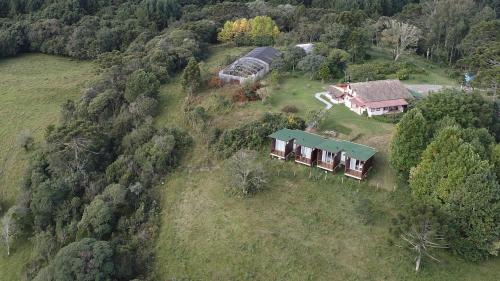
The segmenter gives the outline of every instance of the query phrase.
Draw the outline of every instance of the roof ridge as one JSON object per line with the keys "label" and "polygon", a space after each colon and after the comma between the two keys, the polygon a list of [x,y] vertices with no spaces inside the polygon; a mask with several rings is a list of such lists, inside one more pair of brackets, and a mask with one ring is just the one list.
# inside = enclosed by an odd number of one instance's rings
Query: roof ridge
{"label": "roof ridge", "polygon": [[373,149],[373,150],[377,151],[377,149],[373,147],[363,144],[357,143],[351,141],[345,140],[341,140],[342,142],[346,142],[361,146],[362,146]]}

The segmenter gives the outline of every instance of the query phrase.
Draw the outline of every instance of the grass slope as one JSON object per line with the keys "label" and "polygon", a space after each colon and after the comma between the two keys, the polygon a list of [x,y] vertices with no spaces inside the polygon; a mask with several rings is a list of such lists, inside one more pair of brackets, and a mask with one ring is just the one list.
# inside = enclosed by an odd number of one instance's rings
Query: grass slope
{"label": "grass slope", "polygon": [[17,188],[26,165],[26,155],[18,145],[17,136],[24,130],[32,131],[36,141],[40,141],[41,137],[46,126],[56,122],[59,114],[61,104],[69,99],[77,99],[84,82],[93,76],[91,63],[85,62],[80,62],[64,58],[38,54],[27,54],[19,57],[0,60],[0,119],[3,123],[0,127],[0,170],[4,173],[0,174],[0,196],[9,203],[13,202],[17,193]]}
{"label": "grass slope", "polygon": [[[0,172],[0,201],[4,204],[4,208],[13,203],[18,193],[18,188],[27,164],[27,154],[18,146],[17,137],[21,131],[28,130],[32,132],[36,141],[40,141],[45,127],[56,122],[58,117],[61,104],[68,99],[78,99],[84,81],[88,80],[94,75],[92,71],[92,64],[87,62],[79,62],[65,58],[38,54],[26,54],[18,57],[0,60]],[[22,280],[22,269],[30,257],[31,243],[25,240],[20,240],[13,244],[11,256],[7,257],[2,246],[0,246],[0,281]]]}
{"label": "grass slope", "polygon": [[[368,182],[362,183],[336,175],[327,174],[291,163],[274,161],[266,164],[271,177],[267,190],[253,198],[241,199],[227,196],[223,191],[225,184],[224,163],[214,158],[211,151],[195,136],[195,145],[183,160],[183,164],[156,189],[162,202],[163,212],[159,236],[156,242],[156,258],[154,272],[157,280],[444,280],[496,280],[500,267],[498,259],[479,264],[468,263],[446,252],[438,252],[442,264],[425,263],[423,271],[417,275],[413,271],[412,258],[407,251],[388,244],[390,221],[408,194],[404,189],[393,192],[394,176],[387,159],[388,143],[393,130],[393,125],[356,115],[343,106],[334,106],[321,123],[319,131],[335,130],[340,133],[339,137],[374,146],[380,151]],[[230,111],[214,114],[214,124],[224,127],[233,127],[259,116],[265,111],[279,111],[286,103],[322,108],[312,95],[321,85],[300,77],[291,77],[283,82],[281,91],[272,92],[271,102],[267,105],[257,102],[235,106]],[[180,91],[177,79],[164,86],[160,93],[162,112],[156,120],[157,125],[183,126],[181,107],[185,94]],[[226,88],[204,91],[198,95],[199,105],[208,106],[215,95],[230,96],[232,89]],[[205,66],[211,69],[218,65],[223,53],[242,51],[237,49],[213,48]],[[374,208],[367,214],[363,210],[366,200],[372,200]],[[267,152],[262,150],[262,162],[267,162]],[[370,224],[364,223],[367,215],[374,221]]]}

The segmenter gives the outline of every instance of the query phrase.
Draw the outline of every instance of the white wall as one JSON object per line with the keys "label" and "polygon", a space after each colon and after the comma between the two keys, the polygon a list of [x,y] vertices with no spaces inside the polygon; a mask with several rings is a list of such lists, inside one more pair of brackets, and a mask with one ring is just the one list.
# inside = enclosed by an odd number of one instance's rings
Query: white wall
{"label": "white wall", "polygon": [[[378,112],[376,109],[370,108],[368,110],[368,116],[376,116],[386,114],[390,112],[396,112],[394,111],[389,111],[388,106],[386,110],[383,109],[385,108],[379,108]],[[398,108],[397,112],[402,112],[404,111],[404,107],[402,106],[398,106]]]}

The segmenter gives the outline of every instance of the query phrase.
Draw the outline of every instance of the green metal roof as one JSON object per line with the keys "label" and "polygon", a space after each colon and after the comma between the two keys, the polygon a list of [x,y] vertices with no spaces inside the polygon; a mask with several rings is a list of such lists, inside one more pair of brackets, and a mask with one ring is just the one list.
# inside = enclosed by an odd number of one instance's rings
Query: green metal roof
{"label": "green metal roof", "polygon": [[282,129],[270,135],[269,137],[285,141],[288,141],[293,139],[296,144],[312,148],[316,148],[335,153],[342,151],[348,156],[363,161],[365,161],[371,158],[377,151],[373,148],[363,145],[347,141],[326,138],[318,135],[299,130]]}
{"label": "green metal roof", "polygon": [[274,134],[269,135],[269,137],[284,141],[288,141],[295,138],[295,130],[292,130],[284,128],[285,129],[282,129],[273,133]]}
{"label": "green metal roof", "polygon": [[319,144],[323,143],[327,139],[321,136],[314,134],[313,134],[298,130],[294,130],[294,143],[295,143],[302,146],[306,146],[312,148],[316,148]]}
{"label": "green metal roof", "polygon": [[363,145],[347,141],[342,141],[342,151],[344,151],[347,156],[363,161],[365,161],[371,158],[377,151],[373,148]]}

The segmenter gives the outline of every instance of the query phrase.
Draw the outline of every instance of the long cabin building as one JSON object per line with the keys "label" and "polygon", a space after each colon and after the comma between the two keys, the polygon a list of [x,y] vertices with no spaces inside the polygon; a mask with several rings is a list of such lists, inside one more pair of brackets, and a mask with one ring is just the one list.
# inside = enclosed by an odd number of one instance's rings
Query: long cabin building
{"label": "long cabin building", "polygon": [[345,175],[359,180],[365,179],[373,164],[373,158],[377,151],[373,148],[363,145],[343,140],[333,139],[299,130],[282,129],[268,136],[271,138],[271,157],[287,160],[293,155],[295,162],[301,164],[309,166],[315,166],[327,171],[334,172],[343,166]]}

